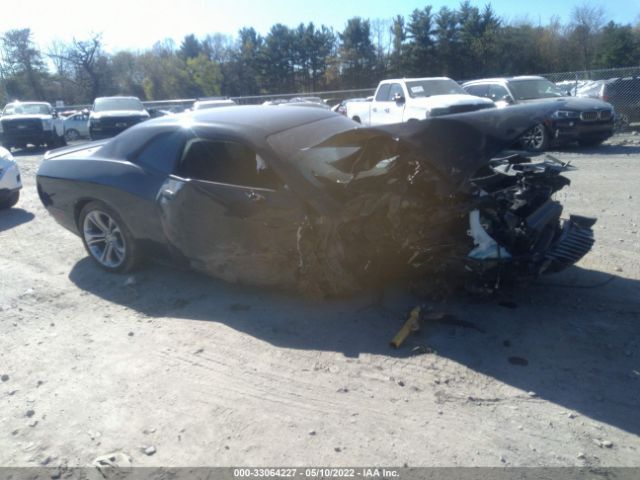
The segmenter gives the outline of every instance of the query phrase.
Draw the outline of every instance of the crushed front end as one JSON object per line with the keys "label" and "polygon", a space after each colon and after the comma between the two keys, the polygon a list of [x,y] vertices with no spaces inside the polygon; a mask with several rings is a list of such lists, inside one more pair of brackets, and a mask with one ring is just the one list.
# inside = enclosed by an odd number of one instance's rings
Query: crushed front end
{"label": "crushed front end", "polygon": [[573,215],[562,219],[562,206],[553,195],[571,182],[561,174],[570,167],[550,157],[538,162],[519,155],[495,159],[496,155],[536,119],[530,110],[515,107],[508,112],[481,112],[373,129],[356,129],[340,133],[304,149],[295,158],[295,166],[307,183],[291,183],[317,207],[298,229],[299,289],[314,296],[342,296],[402,279],[409,281],[419,292],[442,294],[463,285],[475,292],[488,293],[535,279],[541,274],[560,271],[581,259],[593,246],[592,219]]}

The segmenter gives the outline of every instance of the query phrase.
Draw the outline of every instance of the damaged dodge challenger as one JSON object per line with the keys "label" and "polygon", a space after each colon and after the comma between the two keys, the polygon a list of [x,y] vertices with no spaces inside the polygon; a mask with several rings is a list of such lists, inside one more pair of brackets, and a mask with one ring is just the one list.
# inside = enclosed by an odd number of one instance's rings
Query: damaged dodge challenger
{"label": "damaged dodge challenger", "polygon": [[561,173],[568,167],[553,158],[534,160],[518,155],[495,157],[547,112],[543,104],[481,111],[366,129],[341,115],[320,109],[251,107],[221,108],[156,119],[134,126],[111,140],[55,150],[46,154],[37,174],[37,189],[44,206],[60,224],[80,236],[89,256],[108,272],[128,272],[149,256],[203,272],[226,281],[296,290],[313,297],[344,296],[401,279],[425,294],[445,284],[489,292],[566,268],[581,259],[593,246],[592,218],[573,215],[562,219],[562,207],[553,194],[570,183]]}

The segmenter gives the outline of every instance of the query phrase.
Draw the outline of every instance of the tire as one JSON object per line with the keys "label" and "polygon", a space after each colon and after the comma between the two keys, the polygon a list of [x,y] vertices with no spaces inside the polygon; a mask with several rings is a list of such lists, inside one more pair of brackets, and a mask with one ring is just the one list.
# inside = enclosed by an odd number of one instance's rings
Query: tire
{"label": "tire", "polygon": [[550,142],[549,133],[545,126],[541,123],[536,125],[526,132],[520,137],[520,142],[525,150],[532,152],[544,152],[548,147]]}
{"label": "tire", "polygon": [[8,198],[3,201],[0,202],[0,210],[7,209],[11,208],[16,205],[20,197],[20,192],[21,191],[17,190],[11,194]]}
{"label": "tire", "polygon": [[84,247],[91,258],[102,268],[107,271],[117,273],[124,273],[132,271],[140,264],[142,257],[140,249],[127,226],[115,210],[104,203],[99,201],[92,201],[83,207],[78,218],[78,224]]}
{"label": "tire", "polygon": [[65,132],[65,137],[66,141],[73,141],[77,140],[81,137],[80,136],[79,132],[75,129],[69,129],[69,130]]}

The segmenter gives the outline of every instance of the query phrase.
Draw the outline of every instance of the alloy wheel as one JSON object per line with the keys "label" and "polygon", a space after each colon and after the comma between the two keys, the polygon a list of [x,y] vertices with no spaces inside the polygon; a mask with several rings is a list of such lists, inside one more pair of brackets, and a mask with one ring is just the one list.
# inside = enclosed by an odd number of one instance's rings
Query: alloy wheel
{"label": "alloy wheel", "polygon": [[92,210],[85,216],[83,224],[83,234],[85,242],[89,251],[96,261],[102,265],[109,268],[117,268],[124,262],[126,255],[126,246],[121,229],[116,222],[110,215],[103,211],[97,210]]}

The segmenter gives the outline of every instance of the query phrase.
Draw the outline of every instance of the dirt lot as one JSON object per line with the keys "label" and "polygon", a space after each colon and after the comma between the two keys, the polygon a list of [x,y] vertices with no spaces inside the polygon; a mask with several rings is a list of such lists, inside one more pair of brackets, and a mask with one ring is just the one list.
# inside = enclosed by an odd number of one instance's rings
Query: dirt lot
{"label": "dirt lot", "polygon": [[153,265],[131,277],[108,275],[87,259],[80,240],[57,225],[40,204],[33,182],[43,152],[17,153],[26,188],[16,209],[0,212],[0,465],[87,465],[100,455],[119,451],[131,457],[133,465],[182,466],[206,465],[463,466],[640,466],[640,135],[619,136],[598,149],[554,153],[580,168],[568,174],[574,185],[562,192],[567,212],[597,216],[597,243],[591,254],[570,271],[543,279],[514,298],[483,302],[460,298],[440,307],[455,316],[455,321],[433,324],[396,352],[387,345],[415,300],[398,289],[386,292],[386,310],[367,309],[371,297],[313,304],[282,294],[231,286],[193,273]]}

